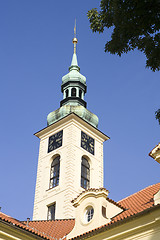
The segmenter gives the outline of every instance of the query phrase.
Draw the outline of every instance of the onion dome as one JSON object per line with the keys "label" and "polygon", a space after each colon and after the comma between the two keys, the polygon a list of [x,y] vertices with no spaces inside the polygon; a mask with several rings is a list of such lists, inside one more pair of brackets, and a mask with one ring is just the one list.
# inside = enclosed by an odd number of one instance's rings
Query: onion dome
{"label": "onion dome", "polygon": [[47,118],[47,122],[48,126],[63,118],[71,113],[74,113],[83,119],[87,122],[95,127],[98,127],[98,118],[97,116],[86,109],[86,104],[87,105],[84,99],[85,94],[87,90],[86,79],[87,78],[80,73],[80,68],[78,65],[77,57],[76,52],[76,45],[78,41],[76,37],[76,34],[74,30],[75,35],[73,39],[74,49],[71,65],[69,68],[69,73],[62,77],[62,81],[61,90],[63,94],[63,100],[61,100],[60,104],[60,108],[48,114]]}

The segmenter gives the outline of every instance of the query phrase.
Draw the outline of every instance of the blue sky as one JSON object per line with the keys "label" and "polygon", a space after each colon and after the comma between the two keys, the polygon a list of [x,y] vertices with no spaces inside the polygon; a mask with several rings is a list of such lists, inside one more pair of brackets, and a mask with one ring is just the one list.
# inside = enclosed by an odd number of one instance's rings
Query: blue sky
{"label": "blue sky", "polygon": [[89,27],[89,22],[87,18],[87,11],[99,5],[99,1],[95,0],[76,1],[72,0],[65,1],[41,0],[6,0],[0,2],[0,79],[1,83],[0,100],[1,117],[0,122],[1,129],[0,192],[0,205],[5,213],[22,220],[32,216],[38,156],[39,140],[33,134],[46,126],[46,120],[48,113],[58,108],[62,95],[60,89],[62,75],[67,73],[70,65],[73,51],[72,43],[74,22],[77,18],[77,33],[78,41],[77,52],[79,65],[81,69],[81,73],[86,76],[88,89],[86,96],[87,108],[99,117],[99,129],[111,138],[104,145],[104,185],[110,192],[109,197],[116,201],[121,199],[147,186],[159,182],[160,165],[147,155],[151,149],[159,143],[160,127],[153,114],[160,106],[160,97],[159,93],[160,85],[160,72],[154,73],[145,68],[145,57],[141,52],[135,51],[120,57],[103,52],[106,40],[110,38],[110,31],[106,31],[102,34],[92,33]]}

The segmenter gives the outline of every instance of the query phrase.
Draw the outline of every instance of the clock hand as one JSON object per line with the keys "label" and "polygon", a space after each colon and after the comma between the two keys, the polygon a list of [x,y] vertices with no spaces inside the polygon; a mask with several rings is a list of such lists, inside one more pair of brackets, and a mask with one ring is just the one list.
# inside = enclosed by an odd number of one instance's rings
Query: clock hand
{"label": "clock hand", "polygon": [[62,138],[58,138],[57,140],[56,138],[56,142],[60,141],[61,139]]}

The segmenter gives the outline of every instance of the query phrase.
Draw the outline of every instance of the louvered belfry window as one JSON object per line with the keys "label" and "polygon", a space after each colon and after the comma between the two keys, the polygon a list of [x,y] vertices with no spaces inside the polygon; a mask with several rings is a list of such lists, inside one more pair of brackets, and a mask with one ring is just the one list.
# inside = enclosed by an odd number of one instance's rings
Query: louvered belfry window
{"label": "louvered belfry window", "polygon": [[82,157],[81,168],[81,187],[86,188],[84,189],[88,189],[90,186],[90,166],[88,160],[84,157]]}
{"label": "louvered belfry window", "polygon": [[60,164],[60,156],[57,156],[52,162],[51,166],[50,179],[50,184],[49,188],[51,188],[55,187],[59,185],[59,180]]}

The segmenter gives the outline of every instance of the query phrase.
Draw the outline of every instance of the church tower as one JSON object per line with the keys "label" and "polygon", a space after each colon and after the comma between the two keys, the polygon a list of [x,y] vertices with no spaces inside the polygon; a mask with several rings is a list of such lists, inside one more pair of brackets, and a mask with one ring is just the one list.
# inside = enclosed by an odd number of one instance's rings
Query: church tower
{"label": "church tower", "polygon": [[84,98],[87,88],[86,83],[86,79],[80,72],[80,68],[78,65],[76,50],[77,39],[75,34],[73,39],[74,49],[71,65],[69,68],[69,73],[62,78],[61,90],[63,94],[63,99],[60,103],[60,108],[50,113],[47,118],[47,127],[34,134],[40,139],[39,156],[38,161],[37,176],[34,205],[33,220],[61,219],[74,218],[75,216],[75,210],[71,202],[75,198],[83,191],[90,188],[103,188],[103,142],[109,139],[105,134],[98,130],[98,117],[87,109]]}

